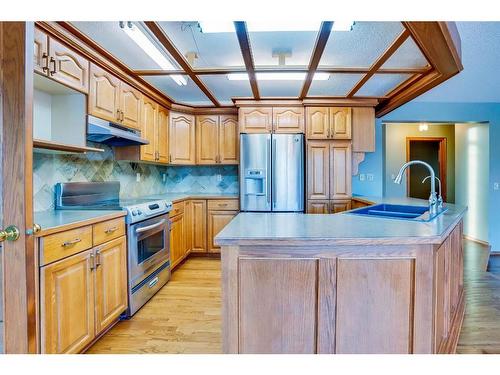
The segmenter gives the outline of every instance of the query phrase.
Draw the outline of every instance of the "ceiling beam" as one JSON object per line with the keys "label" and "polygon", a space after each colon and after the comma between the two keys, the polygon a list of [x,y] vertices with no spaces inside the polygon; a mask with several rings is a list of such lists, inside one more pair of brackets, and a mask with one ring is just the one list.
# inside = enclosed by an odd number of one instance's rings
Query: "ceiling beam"
{"label": "ceiling beam", "polygon": [[368,73],[364,77],[360,79],[357,83],[350,91],[347,95],[348,99],[349,98],[353,97],[359,90],[382,66],[394,53],[408,38],[410,35],[409,30],[405,29],[403,31],[395,40],[385,51],[372,65]]}
{"label": "ceiling beam", "polygon": [[323,21],[319,32],[316,41],[311,58],[309,63],[308,70],[299,98],[302,99],[308,96],[307,95],[316,71],[330,35],[333,24],[333,21]]}
{"label": "ceiling beam", "polygon": [[260,95],[257,82],[254,63],[247,29],[245,21],[235,21],[234,23],[236,32],[242,55],[245,65],[246,69],[249,79],[253,95],[256,100],[260,99]]}
{"label": "ceiling beam", "polygon": [[194,72],[190,65],[183,55],[182,55],[162,29],[157,22],[153,21],[145,21],[144,23],[146,26],[153,34],[164,47],[181,68],[189,77],[209,99],[217,107],[221,106],[218,100],[208,88],[198,77]]}
{"label": "ceiling beam", "polygon": [[[197,75],[223,75],[235,73],[245,73],[247,72],[245,67],[235,67],[227,68],[224,67],[220,68],[212,68],[194,69],[193,72]],[[318,67],[315,72],[320,72],[336,74],[365,74],[369,72],[371,68],[353,67],[324,67],[322,68]],[[376,72],[379,74],[427,74],[433,67],[427,66],[428,67],[416,68],[388,68],[380,69]],[[182,70],[172,70],[150,69],[144,70],[132,70],[133,74],[139,76],[158,76],[181,75],[186,73]],[[292,67],[288,68],[278,67],[260,67],[253,70],[257,73],[273,72],[274,73],[308,73],[308,68],[298,68]]]}

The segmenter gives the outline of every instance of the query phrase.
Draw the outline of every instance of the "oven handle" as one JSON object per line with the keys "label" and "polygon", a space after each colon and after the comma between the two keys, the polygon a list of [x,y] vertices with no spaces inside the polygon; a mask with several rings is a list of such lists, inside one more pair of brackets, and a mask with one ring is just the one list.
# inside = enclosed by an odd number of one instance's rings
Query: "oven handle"
{"label": "oven handle", "polygon": [[136,234],[139,234],[161,226],[165,224],[166,220],[164,219],[161,220],[161,221],[155,224],[144,227],[137,229],[136,230]]}

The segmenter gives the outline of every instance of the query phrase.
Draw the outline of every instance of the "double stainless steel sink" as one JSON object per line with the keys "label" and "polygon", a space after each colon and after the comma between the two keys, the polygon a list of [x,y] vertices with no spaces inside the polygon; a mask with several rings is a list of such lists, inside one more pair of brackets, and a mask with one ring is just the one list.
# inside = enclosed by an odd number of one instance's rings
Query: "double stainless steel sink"
{"label": "double stainless steel sink", "polygon": [[425,222],[431,221],[447,210],[446,207],[439,210],[436,214],[432,215],[429,214],[429,207],[427,206],[399,205],[391,204],[379,204],[370,206],[352,210],[344,214],[362,215],[366,216],[383,218],[407,220]]}

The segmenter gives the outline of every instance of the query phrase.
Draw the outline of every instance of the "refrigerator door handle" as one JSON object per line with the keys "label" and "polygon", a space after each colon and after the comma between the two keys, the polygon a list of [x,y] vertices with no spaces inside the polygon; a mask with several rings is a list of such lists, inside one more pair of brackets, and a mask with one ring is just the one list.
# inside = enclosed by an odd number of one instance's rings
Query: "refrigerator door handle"
{"label": "refrigerator door handle", "polygon": [[266,142],[267,165],[266,181],[267,195],[267,202],[270,206],[271,202],[271,196],[272,192],[271,187],[271,180],[270,176],[272,176],[272,174],[271,167],[272,169],[271,160],[271,154],[270,156],[271,148],[271,138],[270,136],[268,142]]}
{"label": "refrigerator door handle", "polygon": [[271,151],[272,157],[272,176],[271,195],[274,197],[272,205],[274,209],[276,206],[276,198],[277,200],[276,193],[276,189],[275,182],[276,178],[275,173],[276,159],[277,141],[274,137],[272,140],[272,153]]}

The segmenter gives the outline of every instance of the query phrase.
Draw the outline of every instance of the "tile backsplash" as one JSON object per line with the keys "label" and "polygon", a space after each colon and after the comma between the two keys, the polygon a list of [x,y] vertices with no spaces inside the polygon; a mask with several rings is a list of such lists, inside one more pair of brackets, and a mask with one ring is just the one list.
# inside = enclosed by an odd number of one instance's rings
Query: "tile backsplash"
{"label": "tile backsplash", "polygon": [[[59,182],[119,181],[121,185],[121,198],[129,198],[173,192],[193,192],[226,193],[231,194],[238,193],[238,166],[159,166],[150,164],[121,161],[115,161],[112,149],[101,144],[91,144],[89,141],[89,145],[104,149],[104,153],[72,154],[59,154],[35,152],[33,160],[33,184],[34,210],[38,212],[54,208],[54,185]],[[140,182],[136,182],[137,173],[140,173]],[[164,183],[163,178],[164,173],[166,178]]]}

